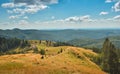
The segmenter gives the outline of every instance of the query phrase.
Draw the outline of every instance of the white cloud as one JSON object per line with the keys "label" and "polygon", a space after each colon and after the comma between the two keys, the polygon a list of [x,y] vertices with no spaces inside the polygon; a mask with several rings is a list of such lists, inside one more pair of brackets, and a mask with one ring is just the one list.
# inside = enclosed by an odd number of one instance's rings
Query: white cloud
{"label": "white cloud", "polygon": [[111,3],[113,1],[111,0],[106,0],[105,2],[107,3]]}
{"label": "white cloud", "polygon": [[115,12],[119,12],[120,10],[120,0],[107,0],[104,2],[109,3],[114,2],[115,3],[112,7],[112,8]]}
{"label": "white cloud", "polygon": [[3,3],[1,6],[4,8],[13,8],[15,6],[14,3]]}
{"label": "white cloud", "polygon": [[72,22],[90,22],[91,21],[90,16],[91,15],[84,15],[86,16],[77,17],[79,16],[70,17],[66,18],[65,21]]}
{"label": "white cloud", "polygon": [[120,15],[118,15],[114,17],[114,19],[119,20],[120,20]]}
{"label": "white cloud", "polygon": [[16,6],[14,7],[23,7],[28,5],[25,3],[19,3],[14,5]]}
{"label": "white cloud", "polygon": [[8,17],[10,18],[8,19],[16,19],[20,17],[17,15],[13,15]]}
{"label": "white cloud", "polygon": [[70,22],[75,22],[79,21],[79,17],[75,16],[73,17],[69,17],[64,20]]}
{"label": "white cloud", "polygon": [[89,20],[90,19],[90,15],[86,15],[79,18],[82,20]]}
{"label": "white cloud", "polygon": [[20,3],[25,3],[29,5],[40,4],[54,4],[58,3],[58,0],[14,0],[14,3],[17,3],[15,4]]}
{"label": "white cloud", "polygon": [[19,8],[16,8],[11,11],[13,13],[23,13],[24,12],[23,9]]}
{"label": "white cloud", "polygon": [[27,6],[24,10],[25,13],[32,13],[32,14],[44,9],[48,8],[48,6],[46,5],[31,5]]}
{"label": "white cloud", "polygon": [[16,13],[23,14],[27,13],[31,13],[32,14],[44,9],[48,8],[48,6],[44,5],[29,5],[24,8],[17,8],[19,7],[12,9],[14,10],[7,10],[7,12],[11,14]]}
{"label": "white cloud", "polygon": [[19,7],[23,7],[27,5],[26,3],[21,3],[15,4],[11,2],[12,3],[3,3],[1,6],[4,8],[12,8]]}
{"label": "white cloud", "polygon": [[116,2],[118,3],[114,3],[116,4],[112,7],[115,11],[115,12],[119,12],[120,10],[120,1]]}
{"label": "white cloud", "polygon": [[106,15],[110,13],[106,12],[103,11],[98,14],[100,15]]}
{"label": "white cloud", "polygon": [[[11,2],[9,3],[4,3],[1,5],[3,8],[7,8],[7,12],[10,14],[15,15],[19,15],[32,14],[39,12],[41,10],[43,10],[49,7],[48,5],[53,4],[57,4],[58,2],[58,0],[11,0]],[[16,16],[10,16],[10,18],[14,18]]]}
{"label": "white cloud", "polygon": [[[3,24],[0,28],[5,29],[15,28],[28,29],[77,29],[86,28],[84,29],[93,28],[91,29],[96,28],[106,28],[104,29],[109,28],[120,28],[120,22],[119,18],[120,20],[120,15],[118,15],[112,18],[106,19],[95,19],[97,20],[91,19],[90,19],[90,15],[88,18],[88,15],[84,16],[78,17],[84,19],[94,20],[94,21],[90,22],[81,21],[80,23],[76,22],[69,22],[64,19],[58,20],[44,21],[43,22],[39,20],[34,22],[31,22],[24,19],[25,20],[16,21],[12,23],[13,22],[9,22],[7,27],[4,25]],[[77,16],[76,17],[77,19]],[[12,25],[9,25],[10,24]]]}

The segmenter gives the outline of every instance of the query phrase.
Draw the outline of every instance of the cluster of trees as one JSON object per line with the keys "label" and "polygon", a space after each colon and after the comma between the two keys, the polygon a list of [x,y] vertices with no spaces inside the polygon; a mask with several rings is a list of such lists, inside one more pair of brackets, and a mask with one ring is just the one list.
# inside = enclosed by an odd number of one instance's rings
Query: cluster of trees
{"label": "cluster of trees", "polygon": [[89,49],[93,51],[93,52],[100,53],[103,51],[99,48],[93,47],[84,47],[85,49]]}
{"label": "cluster of trees", "polygon": [[18,47],[22,47],[22,48],[29,45],[29,42],[26,40],[22,40],[15,38],[8,38],[0,37],[0,53],[3,53],[8,51],[14,48]]}
{"label": "cluster of trees", "polygon": [[119,69],[120,64],[119,66],[120,62],[119,64],[119,60],[116,50],[117,50],[114,45],[110,42],[108,38],[107,37],[103,45],[102,53],[101,58],[102,60],[101,65],[103,70],[110,73],[111,74],[119,74],[120,70]]}
{"label": "cluster of trees", "polygon": [[61,46],[74,46],[70,44],[65,42],[56,42],[55,44],[54,42],[54,47]]}
{"label": "cluster of trees", "polygon": [[120,63],[117,51],[118,51],[114,45],[112,44],[108,38],[106,38],[106,40],[104,42],[101,54],[96,58],[94,59],[95,63],[96,63],[101,66],[101,67],[104,71],[109,73],[110,74],[119,74],[120,72]]}
{"label": "cluster of trees", "polygon": [[51,41],[46,40],[46,46],[53,46],[53,42]]}
{"label": "cluster of trees", "polygon": [[54,44],[54,42],[49,40],[45,40],[45,42],[44,42],[41,40],[39,40],[39,44],[43,44],[47,46],[53,46]]}

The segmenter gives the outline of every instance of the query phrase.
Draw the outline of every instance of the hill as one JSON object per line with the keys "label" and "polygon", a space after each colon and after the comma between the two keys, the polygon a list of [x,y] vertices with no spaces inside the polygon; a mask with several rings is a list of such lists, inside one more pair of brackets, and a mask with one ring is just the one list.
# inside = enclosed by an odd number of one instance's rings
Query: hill
{"label": "hill", "polygon": [[[33,50],[29,50],[28,53],[24,54],[16,54],[0,56],[0,74],[31,74],[105,74],[105,72],[104,72],[92,61],[91,60],[99,55],[95,53],[88,49],[74,47],[68,46],[53,47],[49,47],[37,46],[38,48],[43,47],[41,48],[45,48],[46,54],[44,59],[41,59],[41,57],[42,55],[34,53],[33,54]],[[57,53],[62,50],[60,49],[64,50],[60,53]]]}
{"label": "hill", "polygon": [[17,38],[31,40],[43,40],[58,41],[66,42],[71,44],[75,46],[77,46],[91,48],[95,47],[96,48],[101,48],[104,40],[107,36],[112,42],[113,44],[114,42],[114,46],[115,44],[117,48],[120,48],[120,29],[102,29],[94,30],[96,29],[90,30],[84,30],[86,29],[82,30],[84,29],[80,30],[81,29],[75,30],[70,29],[60,30],[24,30],[18,29],[15,29],[11,30],[0,30],[0,37],[12,38],[16,37]]}
{"label": "hill", "polygon": [[[74,39],[67,42],[68,43],[69,43],[75,46],[85,47],[90,48],[97,48],[101,49],[104,41],[105,39],[106,38],[102,38],[100,39]],[[116,46],[114,47],[120,48],[120,36],[110,36],[107,38],[109,38],[111,42]]]}
{"label": "hill", "polygon": [[8,37],[12,37],[12,38],[14,37],[22,39],[35,40],[46,40],[61,41],[67,41],[75,39],[84,39],[82,40],[86,39],[88,40],[91,39],[99,39],[111,36],[120,36],[119,33],[120,35],[120,30],[118,29],[108,29],[104,30],[106,29],[92,30],[74,30],[70,29],[62,30],[24,30],[18,29],[15,29],[11,30],[0,30],[0,36]]}

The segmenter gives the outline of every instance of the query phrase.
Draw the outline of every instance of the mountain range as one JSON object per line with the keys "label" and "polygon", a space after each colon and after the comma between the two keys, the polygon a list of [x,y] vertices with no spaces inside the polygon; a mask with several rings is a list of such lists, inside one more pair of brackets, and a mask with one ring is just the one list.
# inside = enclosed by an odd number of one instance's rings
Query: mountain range
{"label": "mountain range", "polygon": [[116,47],[120,47],[120,29],[73,29],[57,30],[31,30],[33,29],[29,30],[31,29],[27,30],[16,29],[18,28],[10,30],[9,29],[7,30],[0,30],[0,36],[7,37],[12,37],[12,38],[14,37],[22,39],[33,40],[45,40],[58,41],[67,42],[77,46],[87,47],[91,47],[93,46],[101,48],[101,47],[103,43],[104,39],[108,37],[116,46]]}

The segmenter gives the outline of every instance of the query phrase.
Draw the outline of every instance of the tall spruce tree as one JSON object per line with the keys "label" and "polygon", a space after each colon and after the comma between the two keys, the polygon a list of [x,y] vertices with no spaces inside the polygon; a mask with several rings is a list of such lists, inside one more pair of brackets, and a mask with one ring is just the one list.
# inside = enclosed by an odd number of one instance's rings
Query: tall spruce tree
{"label": "tall spruce tree", "polygon": [[110,73],[111,74],[119,74],[118,68],[119,64],[119,59],[117,55],[115,46],[110,42],[108,38],[107,37],[103,45],[102,54],[102,69],[105,71]]}

